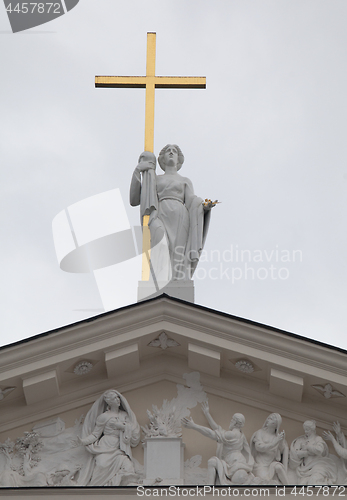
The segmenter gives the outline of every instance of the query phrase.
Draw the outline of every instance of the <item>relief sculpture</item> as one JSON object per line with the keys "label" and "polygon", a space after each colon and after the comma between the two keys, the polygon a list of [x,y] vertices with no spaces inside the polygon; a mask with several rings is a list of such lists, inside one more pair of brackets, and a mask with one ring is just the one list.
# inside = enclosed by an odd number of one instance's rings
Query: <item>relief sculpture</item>
{"label": "relief sculpture", "polygon": [[[249,442],[244,434],[245,418],[242,413],[233,413],[228,429],[219,425],[211,415],[206,393],[200,382],[200,373],[194,372],[184,375],[185,385],[177,384],[177,396],[171,400],[164,400],[160,408],[152,404],[152,411],[147,410],[149,425],[142,425],[144,446],[150,446],[155,458],[159,447],[164,456],[169,445],[166,461],[169,465],[169,474],[176,468],[182,475],[177,476],[178,484],[201,485],[332,485],[347,483],[347,441],[338,422],[333,424],[334,435],[330,430],[323,432],[323,438],[317,434],[315,420],[309,419],[303,423],[304,434],[294,439],[289,448],[282,428],[282,417],[277,413],[269,414],[262,427],[254,432]],[[88,411],[83,421],[82,417],[70,428],[65,429],[65,423],[59,418],[37,423],[34,428],[15,440],[8,439],[0,445],[0,487],[53,486],[116,486],[161,485],[176,484],[173,477],[167,483],[160,474],[152,474],[153,482],[146,474],[146,468],[133,457],[132,449],[140,445],[141,432],[137,417],[124,396],[115,389],[110,389],[99,396]],[[194,440],[195,451],[201,451],[201,455],[194,455],[186,445],[185,454],[174,456],[172,450],[181,448],[173,443],[182,443],[181,425],[187,429],[183,434],[187,441],[191,430],[197,431],[201,435],[199,440]],[[190,411],[199,404],[209,426],[197,425],[190,416]],[[205,451],[207,440],[216,441],[216,452],[207,456]],[[336,454],[330,453],[326,440],[330,441]],[[163,462],[163,457],[158,463],[159,469]],[[40,434],[36,429],[46,429]]]}

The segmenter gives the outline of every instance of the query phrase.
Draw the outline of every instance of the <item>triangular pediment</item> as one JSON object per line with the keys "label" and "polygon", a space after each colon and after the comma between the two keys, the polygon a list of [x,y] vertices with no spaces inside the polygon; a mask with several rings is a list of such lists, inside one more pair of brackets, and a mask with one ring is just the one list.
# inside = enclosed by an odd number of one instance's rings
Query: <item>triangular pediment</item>
{"label": "triangular pediment", "polygon": [[[33,417],[45,418],[59,409],[63,411],[79,404],[83,405],[114,383],[120,390],[142,386],[145,380],[149,383],[159,379],[176,380],[182,376],[182,370],[199,371],[213,391],[236,397],[238,392],[258,406],[270,408],[274,403],[292,414],[293,402],[299,402],[302,410],[307,404],[318,420],[329,421],[330,408],[334,408],[334,416],[343,420],[347,403],[347,385],[346,352],[342,350],[256,323],[165,296],[120,309],[4,347],[0,351],[1,367],[0,388],[14,388],[1,402],[2,430],[32,421]],[[328,383],[339,396],[327,394],[324,388]],[[322,403],[329,401],[322,412]]]}
{"label": "triangular pediment", "polygon": [[[8,436],[13,439],[32,429],[36,425],[72,425],[74,420],[80,418],[105,391],[113,387],[127,397],[142,427],[149,422],[145,411],[151,409],[153,404],[160,406],[165,399],[172,399],[177,393],[177,385],[185,387],[186,375],[197,371],[201,385],[220,424],[225,428],[233,412],[243,412],[246,418],[247,440],[261,426],[267,414],[275,412],[282,416],[288,443],[302,433],[302,423],[308,419],[314,419],[319,429],[331,429],[332,423],[337,420],[346,428],[347,384],[347,355],[345,351],[267,326],[162,295],[158,297],[107,313],[4,347],[0,351],[0,386],[2,390],[0,442],[4,442]],[[200,453],[201,441],[194,439],[184,452],[190,457]],[[197,403],[190,413],[203,424],[203,416]],[[208,445],[207,457],[214,453],[212,443]],[[189,442],[189,430],[184,430],[183,438]],[[138,450],[137,455],[140,462],[142,452]]]}

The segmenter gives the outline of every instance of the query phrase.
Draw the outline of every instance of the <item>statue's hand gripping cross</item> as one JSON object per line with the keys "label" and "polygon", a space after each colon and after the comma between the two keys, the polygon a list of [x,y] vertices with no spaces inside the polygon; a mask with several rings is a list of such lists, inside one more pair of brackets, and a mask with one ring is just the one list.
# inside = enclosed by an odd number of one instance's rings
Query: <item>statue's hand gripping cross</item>
{"label": "statue's hand gripping cross", "polygon": [[[164,77],[155,75],[156,37],[156,33],[147,33],[147,53],[146,76],[95,76],[95,87],[126,88],[146,88],[145,123],[145,141],[144,150],[154,153],[154,122],[155,88],[173,88],[200,89],[206,88],[206,77]],[[148,222],[149,216],[143,216],[143,223],[144,230],[143,239],[143,252],[144,258],[143,265],[142,280],[149,280],[149,269],[148,262],[144,269],[145,255],[149,255],[150,245],[150,241],[149,230],[145,231],[145,227],[148,227]]]}

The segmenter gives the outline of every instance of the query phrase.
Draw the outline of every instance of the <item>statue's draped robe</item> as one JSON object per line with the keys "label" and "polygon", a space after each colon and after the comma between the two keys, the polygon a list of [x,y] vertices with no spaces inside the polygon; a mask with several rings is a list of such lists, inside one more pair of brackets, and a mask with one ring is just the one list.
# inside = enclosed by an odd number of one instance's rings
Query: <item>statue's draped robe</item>
{"label": "statue's draped robe", "polygon": [[[263,429],[260,429],[253,434],[250,444],[251,452],[255,460],[253,471],[254,475],[270,482],[267,484],[280,484],[276,476],[276,466],[282,468],[284,473],[286,474],[286,465],[288,461],[288,447],[285,441],[277,442],[277,433],[272,435]],[[260,449],[263,443],[269,447],[264,451]]]}
{"label": "statue's draped robe", "polygon": [[[335,463],[329,456],[328,446],[321,437],[316,435],[309,438],[307,438],[304,434],[293,441],[290,450],[290,467],[295,470],[300,482],[299,484],[305,485],[314,484],[325,484],[327,485],[336,484],[337,478],[337,468]],[[309,456],[301,459],[296,452],[302,449],[305,449],[307,445],[310,447]]]}
{"label": "statue's draped robe", "polygon": [[[133,480],[135,473],[134,463],[132,458],[131,447],[136,446],[140,439],[140,429],[135,416],[124,396],[118,393],[121,401],[121,405],[122,409],[116,418],[110,413],[105,410],[104,396],[101,396],[94,404],[87,414],[84,423],[82,433],[82,438],[91,457],[81,471],[77,482],[82,485],[95,486],[113,486],[126,485],[127,478]],[[124,430],[119,430],[115,428],[116,421],[122,422],[126,423]]]}
{"label": "statue's draped robe", "polygon": [[231,431],[225,431],[219,426],[214,431],[217,437],[217,441],[218,443],[216,457],[218,479],[218,483],[222,485],[232,484],[232,477],[235,472],[239,470],[243,470],[247,472],[251,472],[253,467],[254,460],[251,454],[249,445],[243,433],[241,432],[228,439],[226,436]]}
{"label": "statue's draped robe", "polygon": [[149,225],[151,237],[151,262],[155,275],[156,281],[185,280],[191,279],[199,260],[208,229],[210,217],[210,211],[205,212],[202,204],[203,200],[194,195],[193,187],[190,180],[176,173],[157,176],[153,168],[143,173],[142,185],[139,171],[135,170],[131,183],[130,194],[130,202],[132,206],[140,205],[141,221],[144,215],[149,215]]}

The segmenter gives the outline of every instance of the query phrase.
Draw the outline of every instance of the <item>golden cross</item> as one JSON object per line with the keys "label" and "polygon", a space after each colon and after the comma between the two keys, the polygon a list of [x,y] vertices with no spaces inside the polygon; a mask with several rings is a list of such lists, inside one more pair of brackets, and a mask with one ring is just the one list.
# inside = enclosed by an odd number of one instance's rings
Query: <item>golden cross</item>
{"label": "golden cross", "polygon": [[[122,88],[146,88],[145,123],[145,141],[144,150],[150,152],[154,153],[154,123],[155,91],[156,88],[169,88],[173,89],[177,88],[200,89],[206,88],[206,77],[171,77],[155,76],[155,69],[156,47],[156,33],[150,31],[147,35],[147,53],[146,76],[95,76],[95,87]],[[143,216],[143,253],[142,280],[149,280],[150,272],[149,256],[150,252],[150,234],[148,225],[149,216]]]}
{"label": "golden cross", "polygon": [[206,88],[206,77],[169,77],[155,76],[156,40],[156,33],[150,32],[147,35],[147,53],[146,76],[95,76],[95,87],[126,88],[146,88],[145,123],[145,151],[154,152],[154,121],[155,91],[156,88],[169,88],[174,89],[179,88],[198,89],[202,89]]}

